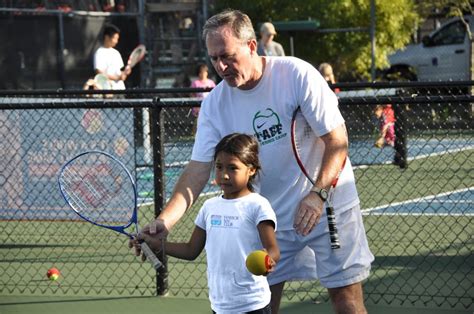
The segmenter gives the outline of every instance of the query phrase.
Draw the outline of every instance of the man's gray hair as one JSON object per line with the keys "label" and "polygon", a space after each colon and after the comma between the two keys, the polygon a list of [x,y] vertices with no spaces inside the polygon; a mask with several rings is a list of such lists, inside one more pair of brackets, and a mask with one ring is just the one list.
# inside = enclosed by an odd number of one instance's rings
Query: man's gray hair
{"label": "man's gray hair", "polygon": [[228,25],[232,30],[235,37],[243,41],[246,41],[254,39],[256,40],[255,32],[251,21],[248,15],[238,10],[228,9],[211,17],[207,20],[203,28],[203,40],[206,41],[208,35],[216,30],[222,26]]}

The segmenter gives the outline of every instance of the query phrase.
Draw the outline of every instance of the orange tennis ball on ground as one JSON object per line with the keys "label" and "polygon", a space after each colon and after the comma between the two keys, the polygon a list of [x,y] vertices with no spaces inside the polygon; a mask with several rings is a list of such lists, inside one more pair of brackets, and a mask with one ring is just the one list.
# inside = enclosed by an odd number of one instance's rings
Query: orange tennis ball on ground
{"label": "orange tennis ball on ground", "polygon": [[257,250],[252,252],[247,256],[246,261],[246,266],[249,271],[255,275],[262,275],[266,274],[271,267],[270,258],[270,257],[265,251],[261,250]]}
{"label": "orange tennis ball on ground", "polygon": [[53,267],[54,268],[50,268],[47,273],[47,277],[52,281],[56,281],[59,278],[60,274],[59,270],[58,269]]}

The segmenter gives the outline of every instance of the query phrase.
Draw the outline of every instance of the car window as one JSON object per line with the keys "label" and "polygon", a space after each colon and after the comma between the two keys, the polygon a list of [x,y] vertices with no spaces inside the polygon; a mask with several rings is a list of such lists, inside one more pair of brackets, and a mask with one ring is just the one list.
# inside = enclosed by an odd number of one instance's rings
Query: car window
{"label": "car window", "polygon": [[433,35],[432,40],[432,45],[436,46],[441,45],[446,45],[459,44],[463,43],[466,35],[466,27],[461,21],[457,21],[450,24],[445,27],[435,34]]}

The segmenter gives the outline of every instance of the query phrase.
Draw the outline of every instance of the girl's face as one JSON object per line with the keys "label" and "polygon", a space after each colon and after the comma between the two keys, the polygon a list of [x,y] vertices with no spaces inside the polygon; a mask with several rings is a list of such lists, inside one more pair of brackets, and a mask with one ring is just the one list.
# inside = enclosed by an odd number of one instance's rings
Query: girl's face
{"label": "girl's face", "polygon": [[220,186],[223,191],[225,199],[232,199],[244,196],[250,193],[249,189],[247,188],[247,184],[251,176],[255,175],[255,169],[249,167],[243,163],[234,155],[223,152],[219,152],[215,161],[215,171],[216,183]]}

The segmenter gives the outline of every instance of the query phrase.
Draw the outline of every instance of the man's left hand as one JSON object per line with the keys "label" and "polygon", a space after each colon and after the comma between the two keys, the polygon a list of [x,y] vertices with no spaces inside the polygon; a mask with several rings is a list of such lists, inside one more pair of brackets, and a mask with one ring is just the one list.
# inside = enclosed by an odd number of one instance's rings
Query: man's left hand
{"label": "man's left hand", "polygon": [[294,223],[294,227],[297,233],[304,236],[308,235],[319,222],[321,216],[324,203],[320,197],[315,193],[310,192],[300,203],[295,218]]}

